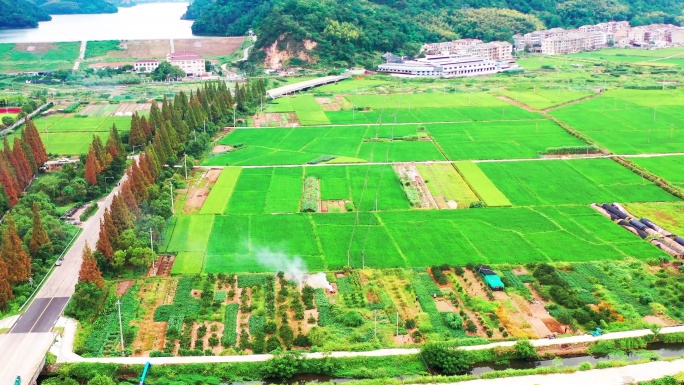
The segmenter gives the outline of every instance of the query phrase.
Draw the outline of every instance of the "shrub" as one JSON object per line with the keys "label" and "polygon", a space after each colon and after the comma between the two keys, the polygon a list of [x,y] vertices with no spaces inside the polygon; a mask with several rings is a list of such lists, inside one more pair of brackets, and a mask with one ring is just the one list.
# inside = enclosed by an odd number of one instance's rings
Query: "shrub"
{"label": "shrub", "polygon": [[293,345],[299,347],[309,347],[312,345],[311,342],[307,336],[303,334],[299,334],[293,341]]}
{"label": "shrub", "polygon": [[234,303],[226,306],[225,312],[224,325],[225,325],[223,335],[221,341],[222,346],[225,348],[236,345],[237,339],[237,334],[236,330],[237,326],[237,317],[239,305]]}
{"label": "shrub", "polygon": [[469,371],[471,367],[468,356],[466,352],[448,348],[437,345],[425,345],[421,350],[421,355],[427,366],[444,374],[449,375],[463,374]]}
{"label": "shrub", "polygon": [[405,321],[405,325],[406,329],[415,329],[416,325],[416,321],[413,319],[408,319]]}
{"label": "shrub", "polygon": [[463,328],[463,320],[460,315],[459,315],[455,313],[442,313],[443,315],[444,321],[447,327],[448,327],[455,330],[459,330]]}
{"label": "shrub", "polygon": [[311,164],[317,164],[327,162],[336,158],[336,156],[326,155],[322,155],[306,163]]}
{"label": "shrub", "polygon": [[357,327],[362,325],[364,321],[363,316],[357,311],[350,311],[348,312],[342,316],[341,323],[348,327]]}

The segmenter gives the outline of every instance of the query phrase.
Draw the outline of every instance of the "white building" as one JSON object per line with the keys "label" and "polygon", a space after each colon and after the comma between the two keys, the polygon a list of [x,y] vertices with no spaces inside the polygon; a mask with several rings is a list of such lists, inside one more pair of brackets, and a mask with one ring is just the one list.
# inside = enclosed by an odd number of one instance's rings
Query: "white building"
{"label": "white building", "polygon": [[454,41],[435,43],[429,43],[422,46],[422,51],[433,55],[437,54],[446,55],[475,56],[490,60],[499,61],[513,61],[512,51],[513,47],[509,42],[494,41],[489,43],[485,43],[481,40],[477,39],[460,39]]}
{"label": "white building", "polygon": [[205,65],[205,59],[194,53],[188,53],[171,53],[167,55],[167,61],[171,64],[179,67],[189,76],[203,76],[206,74]]}
{"label": "white building", "polygon": [[134,69],[136,72],[140,72],[149,73],[155,70],[159,65],[159,61],[155,60],[139,60],[134,63]]}
{"label": "white building", "polygon": [[378,71],[401,76],[416,77],[467,77],[493,74],[519,67],[506,61],[498,61],[490,60],[478,57],[457,55],[429,55],[424,58],[396,63],[386,63],[378,65]]}

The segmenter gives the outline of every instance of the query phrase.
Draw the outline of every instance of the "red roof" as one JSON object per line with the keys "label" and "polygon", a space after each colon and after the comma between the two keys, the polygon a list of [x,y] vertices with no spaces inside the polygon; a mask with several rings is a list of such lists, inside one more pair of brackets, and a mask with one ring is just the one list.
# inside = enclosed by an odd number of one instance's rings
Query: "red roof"
{"label": "red roof", "polygon": [[158,61],[156,60],[140,60],[136,61],[136,63],[158,63]]}

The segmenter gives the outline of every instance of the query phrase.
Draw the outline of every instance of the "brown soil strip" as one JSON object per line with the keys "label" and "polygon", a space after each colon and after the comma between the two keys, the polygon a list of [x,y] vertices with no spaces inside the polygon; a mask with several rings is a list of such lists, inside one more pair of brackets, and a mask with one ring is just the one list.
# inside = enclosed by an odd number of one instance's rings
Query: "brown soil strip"
{"label": "brown soil strip", "polygon": [[135,280],[124,280],[117,283],[116,295],[119,296],[123,296],[128,290],[131,287],[135,284]]}
{"label": "brown soil strip", "polygon": [[[134,356],[147,356],[152,350],[162,350],[164,347],[167,322],[154,322],[154,313],[157,307],[163,304],[168,304],[172,302],[175,291],[176,280],[154,279],[144,283],[138,296],[144,306],[144,315],[137,325],[139,329],[136,339],[133,343],[132,349]],[[165,293],[161,295],[153,295],[154,299],[152,303],[146,301],[145,297],[149,297],[151,293]]]}
{"label": "brown soil strip", "polygon": [[420,192],[421,206],[423,208],[437,208],[438,206],[430,192],[422,177],[413,163],[402,163],[394,165],[395,172],[401,177],[405,177],[412,181],[413,186]]}
{"label": "brown soil strip", "polygon": [[174,39],[175,52],[192,52],[202,56],[226,56],[231,54],[237,50],[244,41],[245,37],[222,37],[218,38],[185,39]]}
{"label": "brown soil strip", "polygon": [[497,96],[498,99],[503,100],[521,108],[522,108],[531,112],[537,112],[539,111],[525,104],[512,99],[503,95],[499,95],[501,96]]}
{"label": "brown soil strip", "polygon": [[212,153],[220,153],[232,150],[234,148],[231,146],[221,145],[217,145],[212,149]]}

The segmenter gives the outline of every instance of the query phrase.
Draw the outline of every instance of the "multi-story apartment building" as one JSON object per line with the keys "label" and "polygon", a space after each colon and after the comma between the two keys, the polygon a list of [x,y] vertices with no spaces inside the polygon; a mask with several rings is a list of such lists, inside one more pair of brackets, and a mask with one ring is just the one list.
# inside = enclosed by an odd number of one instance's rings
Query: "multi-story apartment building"
{"label": "multi-story apartment building", "polygon": [[465,56],[474,56],[489,60],[498,61],[513,61],[512,51],[513,47],[509,42],[496,41],[485,43],[481,40],[475,39],[462,39],[447,42],[433,43],[425,44],[421,49],[428,54],[460,55]]}
{"label": "multi-story apartment building", "polygon": [[159,65],[159,61],[155,60],[139,60],[134,63],[134,70],[137,72],[149,73],[155,70]]}
{"label": "multi-story apartment building", "polygon": [[167,55],[167,61],[171,64],[179,67],[189,76],[202,76],[206,74],[205,65],[205,59],[194,53],[186,52],[188,53],[171,53]]}

